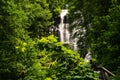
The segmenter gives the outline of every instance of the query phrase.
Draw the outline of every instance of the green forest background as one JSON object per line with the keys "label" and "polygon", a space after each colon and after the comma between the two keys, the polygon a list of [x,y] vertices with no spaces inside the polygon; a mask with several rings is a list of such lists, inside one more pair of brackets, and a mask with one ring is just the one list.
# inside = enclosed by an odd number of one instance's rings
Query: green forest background
{"label": "green forest background", "polygon": [[[94,72],[92,68],[90,63],[85,63],[82,57],[88,50],[92,52],[93,60],[97,65],[101,64],[116,75],[115,77],[112,77],[112,80],[120,80],[120,0],[0,0],[0,80],[98,80],[98,74]],[[71,33],[73,29],[78,29],[78,32],[74,33],[74,37],[78,37],[78,53],[65,47],[63,43],[59,42],[56,37],[49,32],[49,27],[55,24],[55,19],[59,16],[61,9],[66,9],[64,8],[68,8],[69,12],[68,13],[68,21],[70,25],[71,23],[70,29]],[[85,34],[79,31],[84,29],[86,30]],[[75,24],[71,24],[75,21],[79,21]],[[78,36],[83,34],[85,36]]]}

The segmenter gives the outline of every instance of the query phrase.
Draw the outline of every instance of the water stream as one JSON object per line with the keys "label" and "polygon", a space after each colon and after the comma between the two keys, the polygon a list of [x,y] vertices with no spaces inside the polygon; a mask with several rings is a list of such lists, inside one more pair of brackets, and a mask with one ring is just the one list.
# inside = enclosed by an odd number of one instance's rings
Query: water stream
{"label": "water stream", "polygon": [[67,9],[63,9],[61,12],[60,17],[61,20],[59,26],[60,37],[60,41],[64,43],[65,44],[69,44],[67,45],[72,44],[72,49],[76,51],[77,51],[77,39],[72,39],[71,36],[72,35],[74,34],[70,33],[68,27],[69,29],[69,25],[66,20],[68,19],[65,19],[67,15],[68,11]]}
{"label": "water stream", "polygon": [[65,23],[64,21],[66,14],[67,16],[68,10],[65,9],[61,11],[60,18],[61,20],[59,26],[60,37],[60,41],[64,43],[69,43],[69,40],[70,34],[68,30],[68,23]]}

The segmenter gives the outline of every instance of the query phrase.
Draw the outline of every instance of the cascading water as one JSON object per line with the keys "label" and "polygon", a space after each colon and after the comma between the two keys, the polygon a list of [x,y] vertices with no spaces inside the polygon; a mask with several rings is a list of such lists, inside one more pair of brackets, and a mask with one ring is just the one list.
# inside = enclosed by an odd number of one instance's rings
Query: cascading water
{"label": "cascading water", "polygon": [[55,22],[54,26],[51,27],[50,30],[57,38],[58,36],[59,41],[64,43],[65,45],[70,46],[70,48],[76,51],[77,51],[78,47],[77,49],[77,42],[79,37],[73,38],[72,38],[74,34],[78,31],[80,30],[76,29],[73,29],[71,33],[69,30],[69,23],[67,23],[67,17],[68,9],[62,9],[59,17],[55,18]]}
{"label": "cascading water", "polygon": [[67,14],[68,10],[65,9],[61,11],[60,17],[61,21],[59,25],[60,39],[60,41],[64,43],[68,42],[69,44],[69,37],[70,35],[68,29],[68,24],[66,23],[64,23],[64,19],[66,18],[64,18]]}
{"label": "cascading water", "polygon": [[70,35],[69,29],[68,31],[69,25],[65,20],[67,19],[65,19],[67,15],[68,11],[67,9],[63,9],[61,12],[60,17],[61,20],[59,25],[58,28],[59,26],[60,37],[60,41],[64,43],[65,44],[69,44],[67,45],[72,44],[72,49],[76,51],[77,51],[77,39],[75,38],[76,39],[72,39],[69,37],[73,34],[71,33]]}
{"label": "cascading water", "polygon": [[92,58],[91,53],[89,50],[88,52],[85,56],[84,60],[85,62],[89,62]]}
{"label": "cascading water", "polygon": [[[78,38],[74,38],[74,39],[70,37],[74,34],[76,34],[74,33],[78,30],[74,29],[72,33],[70,33],[68,27],[69,29],[69,25],[65,20],[67,19],[65,19],[67,15],[68,11],[67,9],[63,9],[61,12],[60,17],[60,24],[58,25],[58,29],[59,33],[60,41],[64,43],[65,44],[69,44],[67,45],[72,44],[72,47],[71,48],[76,51],[77,51],[78,47],[77,49],[77,44]],[[89,62],[92,58],[91,53],[89,50],[84,59],[85,62]],[[81,30],[85,33],[85,29]]]}

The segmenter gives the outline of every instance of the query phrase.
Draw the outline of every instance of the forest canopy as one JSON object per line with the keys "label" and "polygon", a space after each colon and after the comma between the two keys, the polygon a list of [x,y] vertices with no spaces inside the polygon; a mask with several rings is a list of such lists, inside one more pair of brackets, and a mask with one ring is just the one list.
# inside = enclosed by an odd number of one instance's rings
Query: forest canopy
{"label": "forest canopy", "polygon": [[[97,80],[98,76],[91,67],[91,64],[84,62],[84,56],[89,50],[92,54],[93,60],[96,64],[101,64],[115,74],[116,74],[114,80],[120,79],[120,52],[119,54],[120,46],[120,27],[119,29],[120,23],[120,1],[116,0],[79,0],[21,0],[0,0],[0,80],[79,80],[77,79],[84,80]],[[70,25],[69,29],[72,33],[73,29],[78,29],[73,36],[78,38],[77,47],[78,45],[78,53],[64,46],[64,44],[58,41],[56,37],[52,33],[48,32],[50,27],[55,24],[55,20],[59,15],[62,9],[64,9],[67,8],[69,12],[68,13],[68,21]],[[77,21],[74,25],[74,21]],[[83,32],[84,28],[86,32]]]}

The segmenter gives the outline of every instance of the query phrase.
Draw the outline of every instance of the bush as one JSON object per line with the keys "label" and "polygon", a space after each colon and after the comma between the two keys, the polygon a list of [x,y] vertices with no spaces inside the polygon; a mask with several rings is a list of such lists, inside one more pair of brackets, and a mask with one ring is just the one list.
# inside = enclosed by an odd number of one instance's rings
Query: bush
{"label": "bush", "polygon": [[31,80],[29,79],[34,80],[81,80],[79,79],[86,80],[97,80],[97,76],[91,68],[91,65],[89,63],[85,63],[83,59],[79,57],[79,54],[78,53],[66,48],[66,46],[65,48],[61,42],[57,42],[57,40],[53,35],[48,37],[45,38],[45,37],[37,41],[36,45],[39,50],[40,50],[39,54],[37,54],[37,60],[31,67],[28,74],[30,75],[26,76],[25,80]]}

